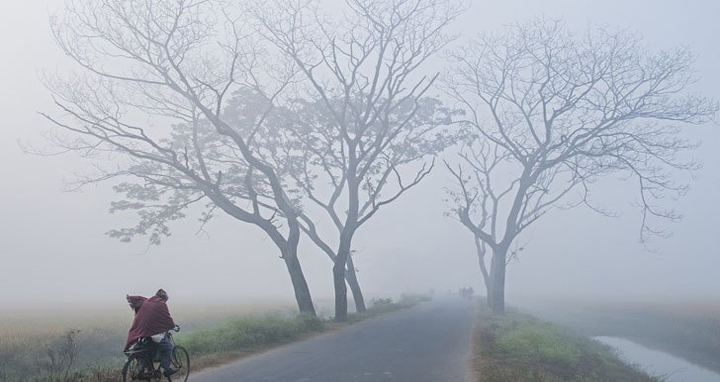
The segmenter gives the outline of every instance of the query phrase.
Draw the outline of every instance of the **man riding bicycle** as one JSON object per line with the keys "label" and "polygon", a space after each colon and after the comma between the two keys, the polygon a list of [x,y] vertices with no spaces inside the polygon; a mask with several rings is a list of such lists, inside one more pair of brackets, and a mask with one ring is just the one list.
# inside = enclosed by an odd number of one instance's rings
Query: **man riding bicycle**
{"label": "man riding bicycle", "polygon": [[171,367],[172,344],[166,334],[169,331],[176,326],[169,312],[167,305],[169,296],[163,289],[159,289],[153,297],[147,298],[140,296],[126,296],[128,303],[135,313],[134,319],[128,334],[126,345],[124,350],[126,351],[137,341],[142,338],[147,337],[152,338],[152,342],[156,345],[155,348],[159,353],[160,363],[167,378],[178,371]]}

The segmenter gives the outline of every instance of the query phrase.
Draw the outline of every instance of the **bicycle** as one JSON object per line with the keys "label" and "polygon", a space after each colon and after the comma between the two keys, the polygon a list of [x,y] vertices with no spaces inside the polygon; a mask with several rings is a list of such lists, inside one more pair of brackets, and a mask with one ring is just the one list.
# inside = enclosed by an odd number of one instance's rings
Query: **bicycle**
{"label": "bicycle", "polygon": [[[124,352],[128,358],[122,370],[122,378],[123,382],[137,381],[160,381],[164,376],[160,369],[159,364],[156,368],[156,363],[159,363],[159,354],[155,351],[151,338],[142,338],[128,350]],[[177,373],[167,377],[168,382],[172,382],[173,378],[177,382],[187,382],[190,370],[190,360],[188,352],[182,347],[176,345],[170,331],[166,333],[173,346],[171,360],[172,367],[177,370]],[[178,333],[181,327],[177,326],[173,330]]]}

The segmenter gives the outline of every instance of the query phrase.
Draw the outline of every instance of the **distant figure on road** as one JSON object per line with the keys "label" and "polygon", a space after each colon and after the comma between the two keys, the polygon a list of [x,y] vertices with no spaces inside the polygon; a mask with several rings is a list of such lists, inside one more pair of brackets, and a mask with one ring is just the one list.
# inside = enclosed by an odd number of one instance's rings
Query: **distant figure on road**
{"label": "distant figure on road", "polygon": [[135,342],[144,337],[150,337],[155,345],[156,350],[159,352],[161,367],[162,365],[165,376],[170,376],[176,372],[171,366],[171,360],[172,344],[165,334],[176,326],[169,312],[167,304],[169,296],[163,289],[159,289],[153,297],[147,298],[140,296],[126,296],[128,302],[135,315],[133,322],[128,334],[125,350],[128,350]]}

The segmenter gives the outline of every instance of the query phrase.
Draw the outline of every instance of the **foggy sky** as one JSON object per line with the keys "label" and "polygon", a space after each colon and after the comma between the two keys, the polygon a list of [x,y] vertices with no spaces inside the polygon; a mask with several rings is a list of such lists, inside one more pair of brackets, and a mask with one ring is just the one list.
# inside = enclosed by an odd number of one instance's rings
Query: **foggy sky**
{"label": "foggy sky", "polygon": [[[128,245],[106,237],[104,231],[133,224],[132,215],[109,215],[109,203],[115,197],[108,184],[88,187],[81,192],[63,192],[63,179],[91,171],[87,162],[72,155],[41,157],[24,154],[18,142],[48,148],[41,134],[51,127],[36,112],[53,111],[51,99],[39,80],[42,71],[66,71],[63,57],[55,45],[48,27],[48,15],[62,7],[62,0],[0,1],[0,106],[0,125],[5,133],[0,143],[1,180],[0,200],[0,303],[69,302],[79,303],[103,301],[122,304],[125,293],[150,293],[160,286],[167,289],[176,301],[191,302],[206,298],[239,300],[268,297],[292,301],[290,280],[274,244],[255,227],[221,215],[205,229],[210,235],[196,235],[199,225],[194,216],[172,226],[174,234],[161,245],[148,248],[142,237]],[[509,304],[513,295],[561,295],[626,298],[681,296],[720,298],[717,272],[720,268],[717,191],[720,187],[720,132],[715,125],[686,127],[686,135],[703,143],[693,155],[704,163],[687,196],[676,203],[667,200],[665,205],[675,207],[686,216],[680,223],[668,226],[675,232],[672,238],[651,243],[662,250],[661,254],[646,252],[639,243],[640,214],[629,205],[636,196],[633,183],[621,183],[613,177],[599,183],[594,194],[624,215],[612,220],[583,209],[551,213],[519,239],[528,247],[508,269]],[[443,186],[451,180],[439,165],[429,180],[380,213],[361,229],[355,240],[356,260],[361,284],[369,296],[395,295],[401,292],[434,288],[440,292],[470,284],[482,291],[471,234],[457,222],[443,216]],[[467,36],[540,15],[563,17],[572,28],[582,29],[592,23],[631,28],[641,33],[654,50],[688,43],[699,57],[695,67],[702,80],[695,89],[708,97],[720,98],[719,2],[710,0],[662,1],[619,0],[593,1],[571,0],[510,0],[502,1],[477,1],[452,27]],[[330,298],[332,291],[331,262],[304,239],[300,255],[314,298]]]}

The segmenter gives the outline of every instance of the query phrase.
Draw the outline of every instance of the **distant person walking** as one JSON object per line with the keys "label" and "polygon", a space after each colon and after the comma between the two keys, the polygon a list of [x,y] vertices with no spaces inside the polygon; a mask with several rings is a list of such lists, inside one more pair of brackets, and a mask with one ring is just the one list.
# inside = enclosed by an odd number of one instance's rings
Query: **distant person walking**
{"label": "distant person walking", "polygon": [[171,366],[171,360],[172,344],[167,337],[166,333],[176,326],[169,312],[167,304],[169,296],[163,289],[159,289],[153,297],[147,298],[140,296],[126,296],[128,303],[135,313],[134,319],[128,334],[125,346],[126,351],[137,341],[142,338],[147,337],[151,338],[156,347],[160,357],[160,363],[164,371],[165,376],[170,376],[176,372]]}

